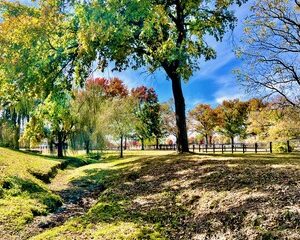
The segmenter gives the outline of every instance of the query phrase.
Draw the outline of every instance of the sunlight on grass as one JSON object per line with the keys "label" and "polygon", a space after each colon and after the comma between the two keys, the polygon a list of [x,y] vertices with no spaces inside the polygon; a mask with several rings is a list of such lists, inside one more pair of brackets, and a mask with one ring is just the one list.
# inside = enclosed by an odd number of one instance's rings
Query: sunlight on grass
{"label": "sunlight on grass", "polygon": [[56,166],[61,163],[55,160],[39,156],[24,153],[19,151],[15,151],[4,148],[0,148],[0,182],[7,176],[14,176],[25,177],[30,179],[34,179],[31,173],[34,172],[42,174],[48,173],[52,167]]}
{"label": "sunlight on grass", "polygon": [[46,158],[3,148],[0,148],[0,227],[0,232],[5,231],[17,231],[23,228],[25,224],[31,221],[36,215],[43,215],[52,210],[56,209],[61,203],[60,197],[50,192],[45,183],[35,177],[35,175],[41,176],[46,175],[61,163],[60,161],[50,160]]}
{"label": "sunlight on grass", "polygon": [[[70,236],[76,236],[80,238],[112,239],[171,239],[199,237],[210,238],[214,233],[227,239],[231,239],[248,232],[253,238],[269,236],[273,237],[285,235],[298,236],[294,230],[298,225],[297,189],[295,183],[300,180],[299,171],[300,167],[299,154],[283,154],[279,155],[261,154],[210,155],[188,154],[178,155],[173,152],[153,151],[132,151],[125,153],[125,159],[118,159],[118,154],[114,152],[107,152],[102,155],[100,162],[82,167],[69,172],[62,172],[63,178],[57,178],[58,183],[66,181],[69,186],[76,184],[104,184],[106,189],[99,197],[97,203],[84,216],[71,220],[60,227],[48,230],[35,239],[66,239]],[[282,219],[288,220],[289,226]]]}
{"label": "sunlight on grass", "polygon": [[[295,236],[290,239],[296,239],[300,235],[294,230],[299,227],[300,213],[298,204],[300,199],[298,185],[300,177],[300,159],[298,154],[245,154],[225,155],[179,154],[163,151],[126,151],[123,159],[118,158],[118,152],[103,152],[99,161],[90,162],[91,164],[75,168],[68,168],[63,171],[59,170],[57,175],[48,186],[52,191],[75,191],[79,188],[94,190],[100,187],[104,190],[99,193],[97,201],[84,215],[70,219],[60,226],[46,230],[42,233],[32,239],[176,239],[211,238],[214,233],[227,239],[235,239],[238,235],[246,237],[245,231],[254,239],[268,237]],[[14,205],[23,200],[22,204],[15,207],[7,214],[0,207],[0,211],[3,215],[0,221],[11,222],[11,226],[21,229],[35,215],[45,214],[49,206],[43,202],[43,195],[51,194],[43,184],[37,186],[30,182],[21,182],[15,179],[19,186],[4,190],[6,197],[11,190],[10,197],[0,199],[1,206]],[[22,189],[23,184],[27,190],[26,195],[21,195],[18,189]],[[15,221],[8,219],[13,217]]]}

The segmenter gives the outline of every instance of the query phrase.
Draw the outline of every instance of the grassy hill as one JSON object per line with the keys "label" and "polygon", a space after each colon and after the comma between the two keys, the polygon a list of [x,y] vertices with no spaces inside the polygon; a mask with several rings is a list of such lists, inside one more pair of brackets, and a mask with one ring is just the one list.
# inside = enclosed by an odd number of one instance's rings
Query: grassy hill
{"label": "grassy hill", "polygon": [[61,163],[60,161],[24,153],[3,148],[0,148],[0,234],[3,237],[10,233],[17,231],[23,228],[25,224],[32,220],[34,216],[46,214],[50,211],[56,209],[61,203],[60,197],[50,191],[44,181],[55,175],[56,170],[60,167]]}
{"label": "grassy hill", "polygon": [[[117,155],[109,153],[99,162],[83,166],[81,160],[73,159],[74,167],[55,172],[62,162],[57,160],[0,148],[0,184],[1,188],[0,209],[0,234],[3,239],[130,239],[279,239],[300,239],[300,156],[296,154],[268,155],[198,155],[194,154],[178,155],[173,152],[138,151],[126,153],[125,159],[118,159]],[[62,201],[66,207],[64,212],[54,212]],[[39,215],[47,215],[51,210],[55,213],[44,217],[42,228]],[[47,184],[40,179],[46,180],[51,174],[56,176]]]}
{"label": "grassy hill", "polygon": [[105,190],[97,195],[97,202],[82,216],[71,218],[59,226],[51,228],[36,236],[32,239],[180,239],[300,239],[300,160],[299,155],[179,155],[172,153],[152,152],[132,153],[122,160],[112,157],[108,157],[100,163],[85,166],[69,172],[62,172],[53,180],[52,188],[62,190],[72,187],[105,185]]}

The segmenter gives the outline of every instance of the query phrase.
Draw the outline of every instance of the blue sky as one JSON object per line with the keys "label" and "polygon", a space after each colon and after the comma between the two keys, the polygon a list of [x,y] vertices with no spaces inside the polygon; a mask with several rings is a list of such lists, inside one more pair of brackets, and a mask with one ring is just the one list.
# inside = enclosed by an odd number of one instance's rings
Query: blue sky
{"label": "blue sky", "polygon": [[[233,32],[228,32],[224,37],[223,42],[216,42],[212,39],[209,40],[210,45],[216,49],[217,53],[217,59],[206,62],[202,61],[199,62],[200,70],[194,73],[188,83],[183,83],[183,89],[186,102],[187,111],[199,103],[207,103],[215,106],[220,103],[225,99],[230,99],[239,98],[243,99],[247,98],[244,93],[232,71],[241,66],[241,60],[237,59],[234,53],[234,50],[237,46],[243,33],[243,21],[250,13],[249,9],[253,0],[249,0],[249,2],[239,7],[235,6],[233,9],[238,19],[237,25]],[[130,88],[141,85],[145,85],[149,87],[153,87],[156,91],[161,102],[168,101],[172,96],[171,82],[166,79],[166,74],[162,71],[158,71],[154,74],[150,75],[143,69],[135,71],[129,69],[122,72],[112,72],[110,66],[104,73],[94,72],[94,77],[100,76],[109,77],[118,77],[124,81]],[[21,0],[22,3],[32,4],[31,0]]]}
{"label": "blue sky", "polygon": [[[242,5],[242,7],[235,7],[233,8],[238,18],[238,22],[236,27],[233,32],[228,32],[224,37],[223,42],[216,42],[212,39],[208,41],[217,50],[217,59],[206,62],[203,61],[199,62],[200,70],[194,73],[189,82],[183,84],[183,89],[186,102],[187,111],[199,103],[207,103],[215,106],[222,102],[225,99],[232,99],[237,98],[246,99],[247,97],[244,92],[233,73],[233,70],[241,66],[241,60],[237,59],[234,53],[234,49],[239,45],[239,41],[243,34],[243,22],[250,13],[249,9],[253,1],[250,0],[247,4]],[[134,87],[142,84],[154,88],[159,96],[159,100],[162,102],[168,101],[172,96],[171,82],[166,79],[166,74],[162,71],[158,71],[154,74],[150,75],[143,69],[139,71],[127,70],[123,72],[111,72],[111,68],[109,68],[103,73],[95,73],[94,76],[114,77],[116,76],[123,80],[129,87]]]}

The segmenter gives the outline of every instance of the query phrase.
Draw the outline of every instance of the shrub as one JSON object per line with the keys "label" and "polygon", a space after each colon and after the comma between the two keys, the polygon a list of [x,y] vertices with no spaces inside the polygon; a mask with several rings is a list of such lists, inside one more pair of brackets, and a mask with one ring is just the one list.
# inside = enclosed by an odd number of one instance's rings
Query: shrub
{"label": "shrub", "polygon": [[[288,151],[288,147],[286,142],[276,142],[278,143],[274,143],[273,146],[273,151],[276,153],[287,153]],[[290,151],[292,151],[293,150],[291,146],[290,147]]]}

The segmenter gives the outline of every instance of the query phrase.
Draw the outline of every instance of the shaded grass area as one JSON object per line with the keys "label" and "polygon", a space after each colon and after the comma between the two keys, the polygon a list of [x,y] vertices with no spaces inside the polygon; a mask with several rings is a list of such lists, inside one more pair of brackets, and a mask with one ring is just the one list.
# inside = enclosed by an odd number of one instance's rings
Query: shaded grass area
{"label": "shaded grass area", "polygon": [[89,159],[69,158],[60,160],[50,157],[41,156],[35,154],[12,150],[4,148],[0,148],[0,233],[2,238],[7,239],[13,239],[18,233],[29,222],[36,216],[45,215],[55,210],[62,205],[62,201],[60,197],[49,190],[47,184],[57,173],[59,169],[76,167],[89,163]]}
{"label": "shaded grass area", "polygon": [[268,155],[199,155],[195,154],[179,155],[173,153],[149,152],[138,155],[142,152],[130,152],[125,159],[119,160],[113,156],[109,156],[100,163],[82,167],[70,172],[68,176],[61,175],[57,180],[65,184],[64,188],[56,182],[52,187],[61,189],[83,185],[104,185],[106,190],[99,195],[98,201],[84,216],[71,219],[61,226],[48,230],[33,239],[300,239],[300,156],[296,154]]}

